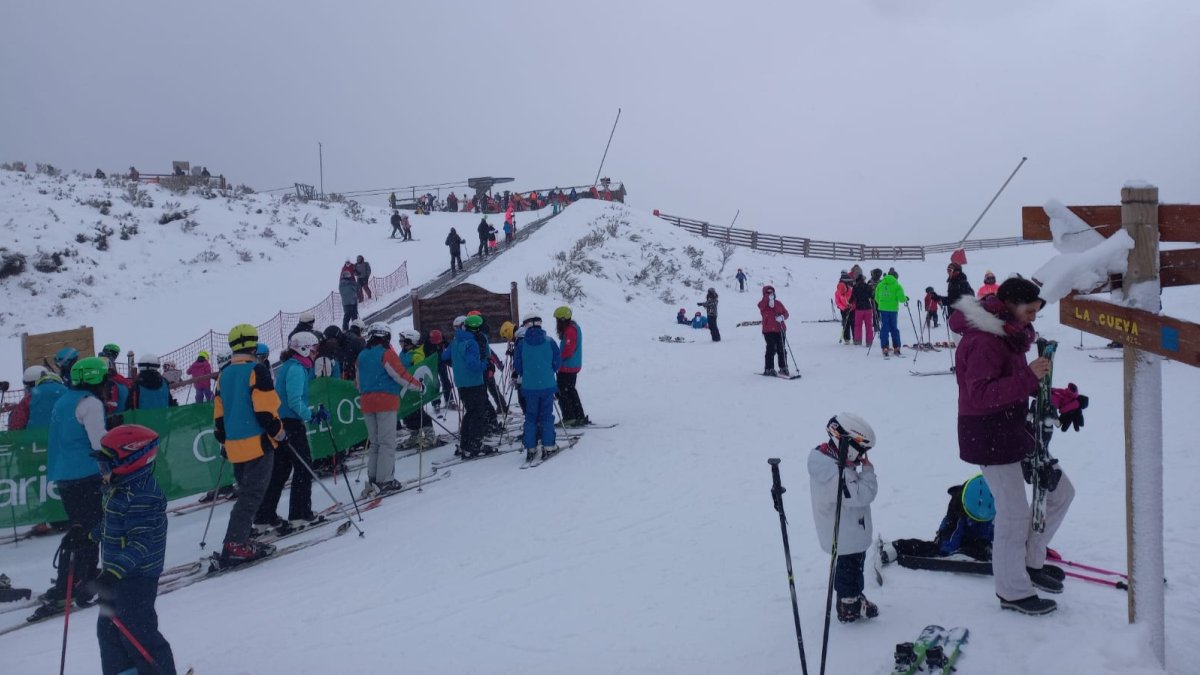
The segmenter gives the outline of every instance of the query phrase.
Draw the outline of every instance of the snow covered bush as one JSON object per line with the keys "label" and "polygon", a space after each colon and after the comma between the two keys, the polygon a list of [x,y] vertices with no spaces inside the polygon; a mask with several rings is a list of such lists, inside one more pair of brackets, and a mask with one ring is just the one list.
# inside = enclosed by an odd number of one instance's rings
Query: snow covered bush
{"label": "snow covered bush", "polygon": [[4,247],[0,247],[0,279],[17,276],[24,272],[26,267],[26,256],[18,252],[11,251]]}

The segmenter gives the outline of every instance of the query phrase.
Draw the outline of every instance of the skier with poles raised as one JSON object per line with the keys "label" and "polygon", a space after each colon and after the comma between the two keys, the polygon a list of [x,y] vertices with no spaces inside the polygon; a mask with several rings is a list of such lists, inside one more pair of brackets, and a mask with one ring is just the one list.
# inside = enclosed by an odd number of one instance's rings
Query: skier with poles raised
{"label": "skier with poles raised", "polygon": [[[775,288],[771,285],[765,285],[762,290],[762,297],[758,304],[758,308],[762,319],[761,326],[766,345],[763,376],[773,376],[778,375],[789,376],[786,352],[784,348],[784,332],[786,328],[785,322],[789,317],[786,307],[775,296]],[[779,368],[777,373],[774,367],[774,359],[777,358]]]}

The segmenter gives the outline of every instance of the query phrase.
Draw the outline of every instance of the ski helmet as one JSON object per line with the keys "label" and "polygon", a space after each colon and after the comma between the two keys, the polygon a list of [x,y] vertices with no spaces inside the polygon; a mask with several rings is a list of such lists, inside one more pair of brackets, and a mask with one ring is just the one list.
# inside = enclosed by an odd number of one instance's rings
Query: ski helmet
{"label": "ski helmet", "polygon": [[120,347],[113,343],[107,343],[102,349],[99,355],[102,356],[115,359],[120,356]]}
{"label": "ski helmet", "polygon": [[[270,346],[266,343],[260,342],[256,344],[255,351],[255,355],[261,358],[265,358],[270,356]],[[298,336],[301,333],[297,333]]]}
{"label": "ski helmet", "polygon": [[208,351],[201,350],[198,354],[198,359],[210,360],[209,359],[210,355]]}
{"label": "ski helmet", "polygon": [[299,314],[298,319],[299,323],[310,323],[310,324],[315,322],[315,315],[310,311],[306,311]]}
{"label": "ski helmet", "polygon": [[313,358],[316,354],[318,346],[318,342],[316,336],[307,331],[302,331],[293,335],[289,340],[289,347],[292,351],[301,356],[307,358]]}
{"label": "ski helmet", "polygon": [[75,348],[69,347],[64,347],[57,352],[54,357],[55,363],[61,373],[65,372],[69,375],[71,365],[75,363],[79,358],[79,353]]}
{"label": "ski helmet", "polygon": [[410,343],[415,346],[421,342],[420,333],[415,330],[409,329],[404,330],[400,331],[399,335],[403,341]]}
{"label": "ski helmet", "polygon": [[460,315],[454,319],[452,324],[455,329],[459,328],[465,325],[466,320],[466,316],[462,316]]}
{"label": "ski helmet", "polygon": [[381,322],[378,322],[371,324],[368,330],[368,338],[378,338],[382,339],[386,342],[390,342],[392,335],[390,326],[388,324]]}
{"label": "ski helmet", "polygon": [[558,320],[571,320],[573,315],[570,306],[560,306],[554,310],[553,316]]}
{"label": "ski helmet", "polygon": [[434,329],[429,332],[429,342],[434,345],[438,345],[442,344],[443,339],[443,335],[441,331],[437,329]]}
{"label": "ski helmet", "polygon": [[250,349],[255,349],[258,342],[258,334],[257,329],[254,325],[246,323],[236,325],[230,329],[228,336],[228,344],[233,351],[238,351]]}
{"label": "ski helmet", "polygon": [[324,329],[322,334],[325,339],[336,339],[340,337],[342,333],[341,329],[335,325],[330,325]]}
{"label": "ski helmet", "polygon": [[847,459],[852,462],[857,461],[860,455],[869,451],[874,447],[876,436],[871,426],[861,417],[852,413],[842,412],[831,418],[827,424],[827,431],[836,448],[843,435],[849,442]]}
{"label": "ski helmet", "polygon": [[105,473],[124,475],[132,473],[154,462],[158,450],[159,434],[144,426],[133,424],[126,424],[117,427],[106,433],[101,440],[101,450],[91,454],[109,470]]}
{"label": "ski helmet", "polygon": [[503,339],[507,341],[513,340],[514,332],[514,324],[510,321],[506,321],[501,324],[499,331],[499,336]]}
{"label": "ski helmet", "polygon": [[44,366],[34,365],[26,369],[23,374],[22,380],[26,387],[32,387],[43,376],[49,372]]}
{"label": "ski helmet", "polygon": [[137,361],[137,366],[140,368],[150,368],[157,369],[160,367],[161,363],[159,356],[154,353],[146,352]]}
{"label": "ski helmet", "polygon": [[478,314],[467,316],[465,321],[465,325],[468,330],[478,331],[482,326],[484,322],[483,317]]}
{"label": "ski helmet", "polygon": [[521,325],[527,328],[536,325],[542,325],[542,319],[540,315],[536,313],[528,313],[523,319]]}
{"label": "ski helmet", "polygon": [[981,522],[988,522],[993,520],[996,514],[994,498],[982,474],[978,474],[965,482],[962,487],[961,498],[963,509],[967,516],[973,520]]}
{"label": "ski helmet", "polygon": [[514,340],[519,340],[524,339],[528,327],[522,326],[515,331],[514,336]]}
{"label": "ski helmet", "polygon": [[365,322],[360,319],[356,319],[350,322],[350,329],[358,329],[360,334],[366,330],[366,326]]}
{"label": "ski helmet", "polygon": [[107,362],[102,357],[88,357],[76,361],[71,368],[71,381],[74,386],[89,385],[100,385],[108,375],[109,367]]}
{"label": "ski helmet", "polygon": [[472,310],[468,312],[467,317],[476,316],[482,316],[482,313],[478,310]]}
{"label": "ski helmet", "polygon": [[229,363],[232,359],[232,352],[227,349],[218,350],[217,356],[217,360],[218,368],[222,366]]}

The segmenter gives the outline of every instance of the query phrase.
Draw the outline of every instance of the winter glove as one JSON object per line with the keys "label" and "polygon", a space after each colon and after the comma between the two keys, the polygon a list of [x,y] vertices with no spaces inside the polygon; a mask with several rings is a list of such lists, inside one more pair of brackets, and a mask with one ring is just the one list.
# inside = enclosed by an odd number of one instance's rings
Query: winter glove
{"label": "winter glove", "polygon": [[330,414],[324,404],[320,404],[313,413],[310,422],[318,427],[330,421]]}
{"label": "winter glove", "polygon": [[116,585],[121,579],[116,573],[110,570],[106,570],[83,586],[83,590],[87,593],[95,596],[95,604],[99,604],[101,614],[107,616],[112,614],[116,606]]}
{"label": "winter glove", "polygon": [[1051,389],[1051,402],[1059,411],[1058,421],[1062,431],[1068,431],[1072,426],[1077,432],[1084,424],[1082,410],[1088,406],[1089,400],[1087,396],[1079,394],[1077,386],[1073,383],[1069,383],[1065,389]]}
{"label": "winter glove", "polygon": [[785,317],[782,315],[777,315],[776,314],[775,319],[777,322],[781,322],[785,321]]}

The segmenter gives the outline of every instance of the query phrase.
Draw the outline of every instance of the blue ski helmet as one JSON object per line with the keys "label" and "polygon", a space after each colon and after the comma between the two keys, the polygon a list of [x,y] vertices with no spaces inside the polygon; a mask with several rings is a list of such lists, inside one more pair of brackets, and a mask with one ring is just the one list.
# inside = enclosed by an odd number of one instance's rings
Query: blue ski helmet
{"label": "blue ski helmet", "polygon": [[973,520],[980,522],[989,522],[994,519],[996,512],[993,496],[982,474],[978,474],[964,482],[961,496],[963,509],[967,516]]}

